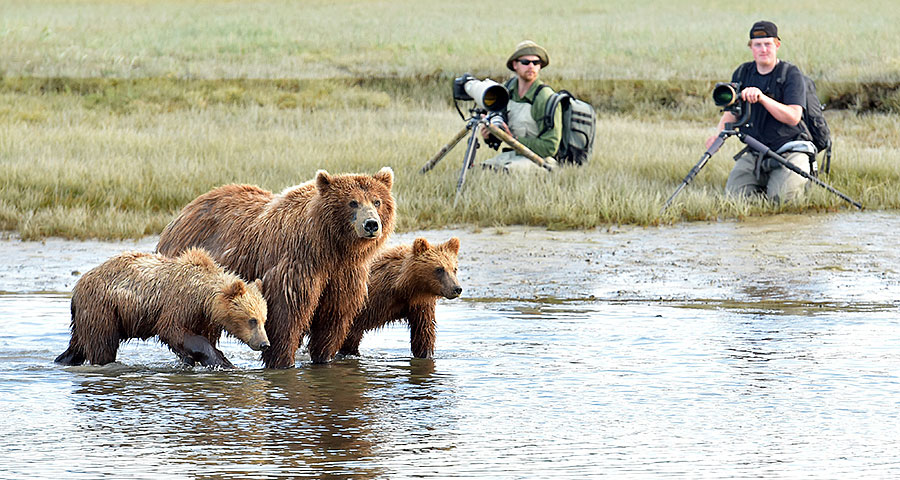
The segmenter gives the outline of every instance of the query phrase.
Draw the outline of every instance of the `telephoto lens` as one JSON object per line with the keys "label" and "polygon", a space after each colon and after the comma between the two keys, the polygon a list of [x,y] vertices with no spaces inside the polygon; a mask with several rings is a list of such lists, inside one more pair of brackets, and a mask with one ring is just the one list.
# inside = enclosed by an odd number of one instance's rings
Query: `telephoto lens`
{"label": "telephoto lens", "polygon": [[715,104],[719,107],[728,107],[736,103],[740,98],[739,92],[740,90],[740,85],[736,83],[717,83],[713,89],[712,96]]}

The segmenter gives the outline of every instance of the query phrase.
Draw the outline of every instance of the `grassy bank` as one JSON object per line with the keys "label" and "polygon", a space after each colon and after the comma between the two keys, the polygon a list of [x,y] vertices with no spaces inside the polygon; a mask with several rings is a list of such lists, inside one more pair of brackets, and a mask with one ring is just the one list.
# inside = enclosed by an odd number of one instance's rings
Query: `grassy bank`
{"label": "grassy bank", "polygon": [[[401,230],[462,223],[477,225],[529,224],[560,228],[584,228],[611,223],[651,224],[709,218],[731,218],[789,210],[845,208],[839,199],[817,188],[799,203],[785,206],[725,200],[720,194],[739,143],[733,138],[662,218],[657,210],[698,158],[718,116],[708,97],[713,82],[727,79],[735,65],[749,58],[745,34],[753,21],[766,17],[780,24],[784,45],[779,55],[798,64],[817,81],[836,142],[835,172],[825,180],[871,208],[900,208],[898,163],[900,95],[900,11],[889,1],[764,2],[738,6],[709,1],[567,2],[563,10],[554,3],[523,0],[512,23],[480,2],[390,1],[224,2],[65,0],[25,2],[0,0],[0,213],[0,229],[18,231],[23,237],[124,238],[157,233],[185,203],[212,187],[231,182],[254,183],[274,191],[311,178],[319,167],[334,172],[373,172],[386,164],[395,168]],[[450,104],[450,79],[464,72],[501,80],[508,75],[502,64],[518,40],[532,38],[550,49],[552,63],[543,75],[554,87],[570,89],[599,108],[597,149],[587,167],[515,180],[472,170],[459,209],[451,208],[463,147],[459,146],[432,172],[420,176],[418,168],[464,125]],[[482,148],[477,158],[487,159],[491,152]]]}
{"label": "grassy bank", "polygon": [[[401,231],[463,223],[478,225],[528,224],[560,228],[585,228],[611,223],[651,224],[694,219],[731,218],[790,210],[845,208],[839,199],[817,188],[798,204],[777,207],[763,202],[732,202],[720,196],[739,142],[733,138],[661,219],[657,210],[703,152],[703,140],[709,135],[718,112],[699,94],[684,93],[680,102],[633,101],[623,108],[603,107],[600,114],[597,148],[589,166],[515,179],[473,169],[458,209],[451,208],[463,146],[458,146],[431,173],[419,175],[419,167],[464,125],[448,101],[449,89],[441,79],[410,82],[332,80],[326,81],[246,81],[5,79],[0,98],[0,229],[18,231],[23,237],[118,238],[156,234],[186,202],[214,186],[232,182],[252,183],[276,191],[311,178],[319,167],[334,172],[373,172],[387,164],[395,169]],[[837,144],[834,173],[825,180],[871,208],[900,208],[900,168],[895,160],[900,148],[900,119],[894,114],[837,111],[828,113]],[[615,98],[615,92],[599,90],[598,98]],[[483,147],[477,157],[484,160],[493,152]]]}

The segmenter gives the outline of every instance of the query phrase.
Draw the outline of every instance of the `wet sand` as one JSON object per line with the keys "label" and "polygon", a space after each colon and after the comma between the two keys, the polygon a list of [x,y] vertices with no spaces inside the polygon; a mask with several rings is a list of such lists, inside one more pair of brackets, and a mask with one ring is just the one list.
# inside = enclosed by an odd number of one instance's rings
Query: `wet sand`
{"label": "wet sand", "polygon": [[[390,243],[410,243],[417,235],[439,243],[454,235],[461,238],[460,279],[464,288],[463,299],[490,301],[498,300],[545,301],[650,301],[705,302],[713,305],[734,302],[793,302],[804,305],[896,305],[900,296],[900,257],[889,232],[900,230],[900,215],[892,212],[846,212],[808,215],[778,215],[740,221],[689,223],[654,228],[615,226],[588,231],[549,231],[537,228],[517,227],[436,230],[396,234]],[[0,293],[70,292],[79,276],[111,256],[126,250],[153,251],[157,238],[149,237],[136,241],[111,242],[50,239],[40,242],[25,242],[12,238],[0,241]]]}

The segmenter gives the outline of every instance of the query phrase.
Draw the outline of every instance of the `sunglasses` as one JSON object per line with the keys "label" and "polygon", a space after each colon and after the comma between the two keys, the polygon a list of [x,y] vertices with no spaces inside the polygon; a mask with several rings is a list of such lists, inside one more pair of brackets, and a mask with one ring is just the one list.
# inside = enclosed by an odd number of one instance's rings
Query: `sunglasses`
{"label": "sunglasses", "polygon": [[532,64],[536,65],[540,65],[541,61],[540,59],[536,60],[522,59],[518,59],[518,61],[521,65],[526,66]]}

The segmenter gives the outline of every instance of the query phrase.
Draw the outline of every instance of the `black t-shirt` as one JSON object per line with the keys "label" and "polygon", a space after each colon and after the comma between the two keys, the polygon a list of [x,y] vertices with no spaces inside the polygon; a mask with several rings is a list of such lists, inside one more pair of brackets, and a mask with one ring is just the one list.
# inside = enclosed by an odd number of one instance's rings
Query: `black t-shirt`
{"label": "black t-shirt", "polygon": [[[744,69],[744,78],[740,78],[741,69],[740,65],[732,75],[732,82],[741,82],[741,88],[758,87],[764,94],[785,105],[798,105],[806,109],[806,96],[805,85],[800,70],[794,65],[779,61],[775,68],[767,74],[763,75],[759,74],[754,62],[749,62]],[[799,125],[787,125],[775,119],[761,103],[751,104],[750,127],[743,129],[743,132],[757,139],[773,150],[777,149],[787,142],[799,139],[803,128]],[[775,84],[780,71],[784,67],[788,69],[784,78],[784,83],[780,88]]]}

